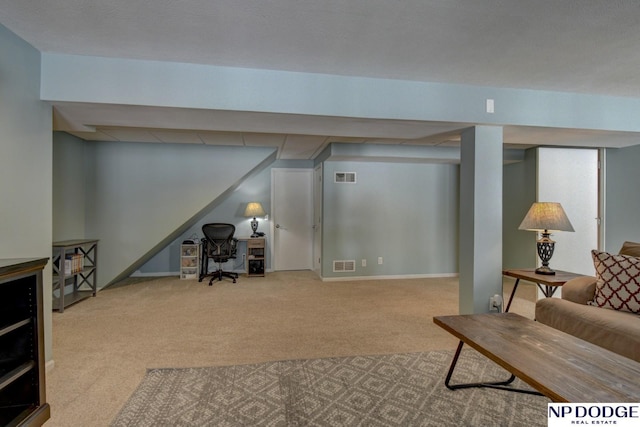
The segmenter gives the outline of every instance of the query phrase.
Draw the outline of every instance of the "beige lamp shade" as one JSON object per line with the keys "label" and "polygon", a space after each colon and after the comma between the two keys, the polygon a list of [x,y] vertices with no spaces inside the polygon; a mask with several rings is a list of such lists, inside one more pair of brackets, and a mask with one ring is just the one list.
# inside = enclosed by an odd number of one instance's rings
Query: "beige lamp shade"
{"label": "beige lamp shade", "polygon": [[535,202],[531,207],[519,227],[520,230],[543,231],[575,231],[560,203],[552,202]]}
{"label": "beige lamp shade", "polygon": [[263,208],[261,204],[258,202],[252,202],[248,203],[244,213],[245,218],[246,217],[254,217],[267,215]]}

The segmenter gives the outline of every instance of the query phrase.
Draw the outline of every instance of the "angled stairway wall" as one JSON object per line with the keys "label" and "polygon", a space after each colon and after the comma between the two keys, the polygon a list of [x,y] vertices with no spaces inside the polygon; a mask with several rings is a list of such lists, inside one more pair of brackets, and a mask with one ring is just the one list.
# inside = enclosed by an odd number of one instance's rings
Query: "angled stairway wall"
{"label": "angled stairway wall", "polygon": [[[195,222],[247,176],[275,159],[275,148],[265,148],[119,142],[83,142],[64,133],[54,133],[54,240],[81,238],[99,238],[98,288],[102,287],[120,278],[127,276]],[[63,185],[75,183],[73,191],[65,191]],[[82,159],[82,164],[72,164],[69,159]]]}

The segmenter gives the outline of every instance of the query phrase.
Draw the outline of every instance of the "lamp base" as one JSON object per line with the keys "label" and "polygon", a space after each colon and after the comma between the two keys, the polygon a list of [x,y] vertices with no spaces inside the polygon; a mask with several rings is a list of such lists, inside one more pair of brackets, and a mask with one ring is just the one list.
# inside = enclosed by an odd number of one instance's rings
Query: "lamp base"
{"label": "lamp base", "polygon": [[547,275],[554,275],[557,273],[556,272],[547,266],[544,266],[537,268],[535,271],[536,274]]}
{"label": "lamp base", "polygon": [[258,237],[257,230],[258,226],[258,222],[255,217],[254,217],[252,221],[251,222],[251,228],[253,232],[254,233],[250,236],[253,238]]}
{"label": "lamp base", "polygon": [[542,263],[542,266],[536,269],[535,272],[542,275],[554,275],[557,273],[549,267],[549,262],[553,254],[554,250],[555,243],[550,237],[550,233],[546,229],[542,232],[542,236],[537,242],[537,249],[538,255]]}

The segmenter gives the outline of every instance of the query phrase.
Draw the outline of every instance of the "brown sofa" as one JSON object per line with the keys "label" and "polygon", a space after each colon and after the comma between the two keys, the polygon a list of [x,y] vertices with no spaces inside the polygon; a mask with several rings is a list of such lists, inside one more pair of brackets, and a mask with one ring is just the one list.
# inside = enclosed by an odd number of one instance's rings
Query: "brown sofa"
{"label": "brown sofa", "polygon": [[535,311],[536,320],[542,323],[640,362],[640,315],[588,305],[586,304],[594,298],[596,283],[596,277],[585,276],[568,281],[562,288],[562,298],[545,298],[537,301]]}
{"label": "brown sofa", "polygon": [[[537,301],[535,311],[536,320],[542,323],[640,362],[640,315],[625,311],[621,311],[589,305],[588,302],[593,301],[596,291],[597,277],[584,276],[566,282],[562,288],[562,298],[546,298]],[[633,257],[640,257],[640,243],[630,242],[625,242],[618,254]]]}

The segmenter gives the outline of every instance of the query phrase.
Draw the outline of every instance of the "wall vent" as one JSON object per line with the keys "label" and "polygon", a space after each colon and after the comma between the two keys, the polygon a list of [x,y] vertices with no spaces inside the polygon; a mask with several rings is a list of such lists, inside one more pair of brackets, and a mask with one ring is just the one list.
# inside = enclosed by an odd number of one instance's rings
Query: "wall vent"
{"label": "wall vent", "polygon": [[356,261],[354,260],[334,260],[333,263],[333,272],[355,272]]}
{"label": "wall vent", "polygon": [[354,172],[335,172],[334,178],[334,182],[337,183],[356,183],[356,173]]}

